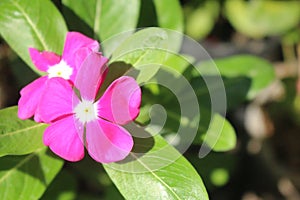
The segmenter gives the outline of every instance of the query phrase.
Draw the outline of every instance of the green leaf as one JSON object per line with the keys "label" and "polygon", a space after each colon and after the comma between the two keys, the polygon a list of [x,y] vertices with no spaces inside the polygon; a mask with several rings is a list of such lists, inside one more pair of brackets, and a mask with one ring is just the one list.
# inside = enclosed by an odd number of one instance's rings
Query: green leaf
{"label": "green leaf", "polygon": [[[178,39],[182,39],[181,37],[182,35],[170,30],[159,28],[154,27],[143,29],[126,38],[113,52],[110,60],[110,64],[115,64],[126,66],[127,68],[134,67],[138,72],[136,79],[138,83],[145,83],[151,79],[157,72],[161,66],[167,66],[173,68],[179,72],[182,72],[187,66],[182,66],[177,67],[176,61],[181,61],[180,65],[187,65],[186,59],[181,58],[185,56],[177,56],[176,53],[177,51],[172,44],[174,44],[174,36]],[[174,66],[170,66],[171,64],[175,64]],[[130,71],[135,75],[135,72]]]}
{"label": "green leaf", "polygon": [[211,147],[214,151],[226,151],[234,149],[236,145],[236,134],[233,128],[229,122],[224,118],[220,115],[216,113],[215,115],[214,113],[212,120],[206,133],[206,134],[202,135],[202,138],[204,142],[205,143]]}
{"label": "green leaf", "polygon": [[158,24],[160,27],[178,31],[183,33],[183,15],[180,3],[178,0],[163,0],[165,1],[158,0],[154,0],[154,5],[156,10],[157,16]]}
{"label": "green leaf", "polygon": [[180,50],[180,46],[182,41],[182,36],[178,36],[178,32],[183,32],[183,14],[181,6],[179,1],[177,0],[154,0],[154,4],[156,11],[158,24],[160,27],[176,31],[178,31],[174,32],[169,31],[167,32],[169,36],[171,42],[168,44],[173,47],[171,48],[176,51]]}
{"label": "green leaf", "polygon": [[[135,29],[138,21],[140,6],[140,0],[132,0],[129,2],[126,0],[88,0],[88,4],[86,0],[77,0],[75,4],[73,0],[63,0],[63,4],[71,10],[92,29],[95,35],[93,36],[103,41],[117,34],[121,33],[125,31],[131,31]],[[124,37],[117,37],[102,44],[105,54],[107,55],[111,54],[112,50],[117,47],[124,38]],[[125,33],[125,37],[128,35]]]}
{"label": "green leaf", "polygon": [[[160,57],[165,58],[162,56],[157,56],[153,58],[152,56],[148,56],[149,52],[150,53],[156,49],[167,49],[169,40],[167,33],[164,29],[151,27],[153,28],[147,28],[139,31],[129,37],[123,42],[119,46],[113,53],[110,62],[121,61],[132,64],[134,66],[146,64],[148,63],[159,62],[162,60]],[[150,51],[146,51],[149,50],[150,48]]]}
{"label": "green leaf", "polygon": [[[271,63],[261,58],[249,55],[238,55],[230,57],[219,59],[214,60],[216,66],[220,72],[223,77],[230,79],[239,77],[242,78],[250,79],[251,85],[247,94],[247,98],[252,99],[263,89],[269,85],[275,78],[275,73]],[[199,66],[202,75],[215,75],[215,70],[210,71],[215,68],[214,63],[210,62],[202,62]]]}
{"label": "green leaf", "polygon": [[[194,200],[208,199],[205,187],[200,177],[190,163],[177,151],[164,140],[159,134],[153,137],[143,138],[139,138],[135,140],[135,146],[132,153],[123,162],[119,163],[106,164],[104,167],[108,174],[119,190],[126,199],[143,199],[147,200],[158,199],[196,199]],[[142,155],[133,152],[146,153]]]}
{"label": "green leaf", "polygon": [[32,62],[29,55],[28,50],[29,47],[33,47],[42,50],[52,51],[59,54],[61,53],[67,29],[64,20],[52,2],[48,0],[43,1],[37,0],[0,0],[0,34],[4,39],[21,58],[35,71],[41,74],[35,67]]}
{"label": "green leaf", "polygon": [[40,123],[38,124],[31,120],[20,120],[17,116],[17,107],[15,106],[1,110],[0,111],[0,157],[6,155],[22,155],[30,153],[44,146],[42,142],[42,136],[45,128],[48,125]]}
{"label": "green leaf", "polygon": [[0,189],[0,199],[10,200],[21,199],[39,199],[48,186],[60,170],[63,164],[63,161],[54,156],[51,152],[47,151],[46,146],[37,150],[33,153],[28,155],[22,156],[7,156],[0,158]]}
{"label": "green leaf", "polygon": [[235,29],[248,36],[256,38],[260,38],[265,36],[274,35],[280,35],[285,33],[298,25],[300,21],[300,4],[298,0],[284,1],[271,0],[265,1],[250,1],[238,0],[234,1],[230,0],[225,1],[225,12],[228,19]]}
{"label": "green leaf", "polygon": [[210,33],[214,26],[216,21],[219,14],[220,8],[219,2],[214,0],[209,0],[211,1],[206,1],[202,2],[197,6],[188,4],[184,9],[186,18],[186,33],[191,37],[196,40],[199,40],[205,37]]}
{"label": "green leaf", "polygon": [[137,78],[138,83],[146,82],[155,75],[159,68],[161,63],[166,59],[166,53],[164,50],[168,49],[168,44],[170,40],[167,33],[164,29],[158,28],[148,28],[137,32],[131,36],[126,39],[113,53],[110,62],[124,62],[130,65],[139,70],[139,74]]}
{"label": "green leaf", "polygon": [[[184,73],[191,65],[195,60],[195,59],[190,56],[186,55],[171,53],[169,53],[163,63],[163,65],[171,69],[170,73],[172,73],[176,76],[185,75]],[[187,77],[185,78],[190,78],[188,77]]]}

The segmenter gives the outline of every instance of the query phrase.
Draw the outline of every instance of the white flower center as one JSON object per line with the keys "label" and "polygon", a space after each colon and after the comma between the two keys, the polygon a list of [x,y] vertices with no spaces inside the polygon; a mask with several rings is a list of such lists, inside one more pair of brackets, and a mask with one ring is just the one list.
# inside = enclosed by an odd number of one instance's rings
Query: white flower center
{"label": "white flower center", "polygon": [[98,119],[97,112],[97,105],[92,102],[93,101],[88,101],[83,99],[75,108],[74,110],[76,118],[79,119],[80,122],[85,123],[90,122],[90,121]]}
{"label": "white flower center", "polygon": [[47,70],[49,79],[50,78],[57,77],[65,78],[64,79],[68,80],[72,74],[73,73],[73,69],[63,60],[62,59],[59,63],[52,66]]}

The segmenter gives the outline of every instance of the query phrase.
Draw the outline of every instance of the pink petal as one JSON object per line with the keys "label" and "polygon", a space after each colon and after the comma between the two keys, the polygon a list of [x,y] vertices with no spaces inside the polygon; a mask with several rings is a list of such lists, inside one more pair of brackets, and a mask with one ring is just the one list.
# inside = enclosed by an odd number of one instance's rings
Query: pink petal
{"label": "pink petal", "polygon": [[80,48],[82,49],[78,49],[75,54],[75,63],[77,64],[75,64],[78,70],[80,68],[83,62],[88,56],[90,54],[93,52],[91,49],[87,48]]}
{"label": "pink petal", "polygon": [[41,96],[44,91],[46,80],[47,82],[47,77],[44,76],[37,79],[26,86],[20,91],[21,96],[18,103],[18,117],[21,119],[27,119],[33,116],[35,113],[37,109]]}
{"label": "pink petal", "polygon": [[72,82],[75,82],[77,74],[77,72],[81,66],[83,62],[88,56],[91,52],[94,52],[91,49],[87,48],[81,48],[79,49],[78,49],[74,55],[75,65],[75,67],[73,67],[73,72],[70,78],[71,81],[72,79]]}
{"label": "pink petal", "polygon": [[61,59],[60,56],[52,52],[42,51],[44,52],[39,52],[37,49],[33,48],[29,48],[29,53],[32,61],[35,66],[40,70],[45,72],[48,70],[49,66],[52,66],[60,62]]}
{"label": "pink petal", "polygon": [[99,49],[99,44],[97,41],[85,36],[85,35],[82,34],[77,32],[68,32],[66,38],[64,46],[63,54],[62,55],[62,59],[67,62],[67,64],[73,68],[77,68],[76,64],[74,56],[76,53],[76,51],[82,48],[88,48],[92,50],[93,51],[98,51]]}
{"label": "pink petal", "polygon": [[133,140],[130,134],[123,128],[110,122],[100,119],[98,121],[96,120],[86,123],[86,135],[87,149],[91,157],[98,162],[107,163],[119,161],[125,158],[130,152],[133,146]]}
{"label": "pink petal", "polygon": [[75,104],[79,102],[78,98],[77,97],[73,91],[72,87],[69,82],[62,78],[55,77],[55,78],[48,79],[47,83],[45,87],[45,91],[41,98],[38,111],[39,116],[41,120],[47,123],[51,122],[63,116],[72,114],[73,112],[73,103]]}
{"label": "pink petal", "polygon": [[114,122],[118,124],[125,124],[133,120],[137,117],[139,113],[139,109],[141,101],[141,90],[136,81],[132,77],[124,76],[117,79],[111,84],[97,103],[99,116],[108,120]]}
{"label": "pink petal", "polygon": [[34,116],[34,121],[41,123],[43,122],[42,118],[41,117],[38,110],[39,110],[38,108]]}
{"label": "pink petal", "polygon": [[92,52],[85,60],[82,64],[78,72],[77,77],[75,81],[75,85],[80,92],[82,98],[86,100],[94,101],[95,98],[98,90],[104,79],[107,71],[107,67],[106,62],[107,64],[108,59],[102,56],[100,53]]}
{"label": "pink petal", "polygon": [[71,161],[77,161],[81,160],[84,156],[84,146],[79,137],[76,128],[75,129],[74,119],[73,115],[61,119],[52,124],[46,129],[44,133],[43,140],[45,145],[50,147],[51,150],[56,154],[66,160]]}

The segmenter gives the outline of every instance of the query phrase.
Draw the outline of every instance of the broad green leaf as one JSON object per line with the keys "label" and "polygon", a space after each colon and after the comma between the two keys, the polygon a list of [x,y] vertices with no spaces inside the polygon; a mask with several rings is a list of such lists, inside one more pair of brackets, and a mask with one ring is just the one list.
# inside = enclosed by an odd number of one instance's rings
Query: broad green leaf
{"label": "broad green leaf", "polygon": [[146,153],[140,156],[139,153],[131,153],[126,160],[120,163],[107,164],[103,166],[119,190],[126,199],[143,199],[147,200],[158,199],[194,199],[200,200],[208,199],[208,195],[200,177],[190,163],[171,146],[159,135],[147,138],[140,138],[135,141],[135,146],[132,152],[142,152]]}
{"label": "broad green leaf", "polygon": [[63,18],[51,1],[47,0],[42,1],[38,0],[0,0],[0,34],[10,46],[32,69],[38,73],[41,73],[34,66],[29,56],[28,49],[29,47],[33,47],[42,50],[52,51],[59,54],[62,52],[63,45],[67,29]]}
{"label": "broad green leaf", "polygon": [[191,37],[196,40],[199,40],[205,37],[210,33],[214,26],[216,21],[219,14],[220,8],[219,2],[214,0],[210,0],[210,1],[199,2],[199,5],[194,5],[194,2],[185,6],[184,11],[186,19],[186,33]]}
{"label": "broad green leaf", "polygon": [[[267,61],[261,58],[249,55],[239,55],[230,57],[219,59],[214,60],[216,66],[220,72],[220,74],[226,78],[230,79],[235,78],[239,78],[250,79],[251,85],[247,94],[247,99],[253,99],[262,89],[266,87],[274,80],[275,76],[274,70],[271,64]],[[204,62],[199,65],[199,68],[203,76],[208,75],[214,75],[215,72],[210,71],[215,68],[214,63],[209,62],[207,63]]]}
{"label": "broad green leaf", "polygon": [[[168,42],[171,42],[167,35],[167,31],[160,28],[156,28],[147,28],[139,31],[127,38],[119,46],[113,53],[110,62],[121,61],[132,64],[134,66],[150,63],[156,62],[160,62],[162,59],[158,55],[153,58],[147,55],[150,53],[147,50],[149,49],[153,51],[156,49],[168,49]],[[137,52],[139,54],[131,54]]]}
{"label": "broad green leaf", "polygon": [[164,29],[158,28],[148,28],[137,32],[131,36],[126,39],[113,53],[110,62],[124,62],[130,65],[139,70],[139,74],[137,78],[137,82],[140,83],[145,82],[152,78],[158,70],[160,66],[166,58],[166,54],[165,50],[168,50],[168,46],[170,39],[167,33]]}
{"label": "broad green leaf", "polygon": [[[153,0],[157,16],[158,26],[164,28],[169,29],[182,33],[183,31],[183,20],[183,14],[181,6],[179,0]],[[181,43],[182,39],[182,35],[178,35],[178,33],[174,32],[168,31],[168,36],[169,34],[170,40],[169,45],[171,45],[173,50],[178,51],[180,48]]]}
{"label": "broad green leaf", "polygon": [[[152,27],[143,29],[126,38],[112,54],[111,58],[110,63],[119,62],[123,62],[123,65],[125,65],[133,67],[139,72],[136,78],[138,83],[144,83],[150,80],[157,72],[161,66],[168,66],[178,71],[180,67],[182,72],[187,66],[181,67],[177,65],[174,60],[180,60],[180,58],[176,59],[177,55],[175,54],[177,51],[172,44],[174,44],[174,36],[180,38],[182,35],[177,32],[172,31],[167,29]],[[180,64],[180,66],[183,62],[185,64],[188,62],[183,58]],[[177,66],[170,66],[170,64],[174,64]]]}
{"label": "broad green leaf", "polygon": [[22,155],[30,153],[44,146],[42,140],[42,136],[46,125],[41,123],[38,124],[31,120],[20,120],[17,116],[17,107],[16,106],[0,110],[0,156],[11,155]]}
{"label": "broad green leaf", "polygon": [[[187,68],[190,67],[195,60],[191,56],[179,54],[169,53],[167,56],[166,60],[164,60],[163,65],[169,68],[170,68],[171,71],[170,71],[172,74],[172,70],[175,76],[184,75],[185,71],[189,69]],[[187,78],[189,78],[188,76]]]}
{"label": "broad green leaf", "polygon": [[[140,0],[133,0],[129,1],[125,0],[89,0],[88,2],[85,0],[77,0],[75,4],[73,0],[63,0],[63,4],[74,12],[82,20],[91,28],[94,33],[96,38],[104,41],[113,36],[117,34],[135,29],[138,21],[140,6]],[[123,37],[118,37],[113,40],[106,42],[102,45],[106,54],[110,54],[115,47],[125,38]]]}
{"label": "broad green leaf", "polygon": [[48,186],[60,170],[63,164],[63,161],[54,156],[45,146],[35,151],[34,153],[22,156],[7,156],[0,158],[0,189],[0,199],[10,200],[23,199],[33,199],[31,200],[39,199]]}
{"label": "broad green leaf", "polygon": [[178,31],[183,33],[183,15],[180,3],[178,0],[163,0],[165,1],[158,0],[154,0],[154,5],[156,10],[157,16],[158,24],[160,27]]}
{"label": "broad green leaf", "polygon": [[206,133],[206,134],[202,135],[202,140],[208,145],[215,151],[226,151],[234,149],[236,145],[236,134],[233,128],[229,122],[224,118],[220,115],[216,113],[215,115],[214,113],[212,120]]}
{"label": "broad green leaf", "polygon": [[230,0],[225,1],[225,12],[228,19],[235,29],[248,36],[256,38],[260,38],[265,36],[274,35],[280,35],[285,33],[298,25],[300,21],[300,4],[298,0],[284,1],[271,0],[265,1],[252,1],[236,0],[234,1]]}

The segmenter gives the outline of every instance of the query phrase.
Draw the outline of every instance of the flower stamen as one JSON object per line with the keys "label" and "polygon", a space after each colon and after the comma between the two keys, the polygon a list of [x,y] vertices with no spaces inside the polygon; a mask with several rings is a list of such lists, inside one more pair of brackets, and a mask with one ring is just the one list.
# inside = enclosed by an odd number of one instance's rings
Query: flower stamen
{"label": "flower stamen", "polygon": [[97,112],[97,106],[92,101],[88,101],[83,99],[74,109],[74,112],[76,117],[80,122],[85,123],[98,119]]}
{"label": "flower stamen", "polygon": [[69,80],[73,72],[73,69],[63,60],[62,60],[57,64],[52,66],[47,70],[48,74],[48,78],[59,77],[63,78],[67,80]]}

